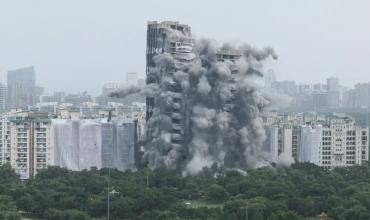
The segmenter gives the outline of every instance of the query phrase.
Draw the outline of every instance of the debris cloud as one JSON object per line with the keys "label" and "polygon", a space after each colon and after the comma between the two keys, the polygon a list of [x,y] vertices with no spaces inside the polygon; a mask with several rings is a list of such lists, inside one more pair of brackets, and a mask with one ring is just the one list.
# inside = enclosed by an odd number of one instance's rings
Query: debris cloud
{"label": "debris cloud", "polygon": [[[153,113],[147,124],[146,149],[144,157],[150,168],[163,167],[180,170],[185,175],[197,173],[204,167],[209,167],[214,164],[237,169],[255,168],[269,164],[262,150],[262,146],[266,136],[260,113],[272,101],[264,97],[257,84],[256,79],[263,77],[263,61],[269,57],[278,58],[273,49],[267,48],[260,50],[246,44],[219,44],[214,41],[205,39],[191,41],[184,50],[172,52],[164,52],[154,57],[154,65],[150,69],[147,76],[150,83],[147,87],[138,89],[132,88],[112,94],[121,97],[134,92],[140,92],[154,98],[154,106]],[[184,42],[187,38],[182,38],[181,33],[177,32],[174,36],[167,37],[169,41],[175,41]]]}

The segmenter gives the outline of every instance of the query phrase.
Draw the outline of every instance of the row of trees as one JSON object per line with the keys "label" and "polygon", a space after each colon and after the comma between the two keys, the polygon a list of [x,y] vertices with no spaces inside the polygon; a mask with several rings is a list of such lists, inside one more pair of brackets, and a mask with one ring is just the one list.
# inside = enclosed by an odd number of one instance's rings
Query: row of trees
{"label": "row of trees", "polygon": [[[201,219],[218,219],[235,220],[239,219],[260,220],[266,219],[273,220],[294,220],[317,219],[320,214],[324,218],[340,220],[355,220],[370,219],[370,166],[357,166],[325,170],[309,163],[301,163],[286,167],[268,167],[248,171],[247,174],[234,170],[227,170],[214,166],[201,172],[197,175],[184,177],[175,171],[159,169],[152,171],[148,169],[143,169],[137,172],[111,170],[111,219],[170,220]],[[76,172],[56,167],[51,167],[42,171],[35,177],[24,182],[20,181],[9,165],[2,165],[0,169],[0,219],[14,220],[21,219],[19,212],[34,216],[40,219],[62,220],[67,219],[105,219],[107,211],[107,169]]]}

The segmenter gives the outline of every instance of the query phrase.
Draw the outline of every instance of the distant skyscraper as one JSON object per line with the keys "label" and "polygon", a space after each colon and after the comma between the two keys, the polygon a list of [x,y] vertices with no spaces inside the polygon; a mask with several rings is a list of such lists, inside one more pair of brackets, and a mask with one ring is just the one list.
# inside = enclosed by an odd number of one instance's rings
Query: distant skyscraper
{"label": "distant skyscraper", "polygon": [[0,112],[5,111],[5,110],[7,106],[7,101],[8,91],[7,86],[1,83],[0,84]]}
{"label": "distant skyscraper", "polygon": [[331,77],[327,79],[327,87],[328,91],[339,91],[340,87],[339,83],[339,79],[335,77]]}
{"label": "distant skyscraper", "polygon": [[8,71],[7,77],[8,95],[8,107],[13,108],[26,108],[27,106],[35,104],[38,100],[38,90],[36,86],[35,79],[35,75],[34,66]]}
{"label": "distant skyscraper", "polygon": [[350,97],[348,97],[353,99],[352,101],[354,105],[354,108],[363,109],[370,109],[370,83],[358,83],[355,86],[354,90],[353,88],[353,95]]}
{"label": "distant skyscraper", "polygon": [[339,79],[335,77],[331,77],[327,79],[328,103],[328,107],[331,109],[335,109],[339,108],[340,92],[340,88]]}
{"label": "distant skyscraper", "polygon": [[274,81],[276,82],[272,82],[272,88],[279,92],[287,95],[294,96],[297,94],[297,86],[295,81]]}
{"label": "distant skyscraper", "polygon": [[319,111],[324,110],[328,108],[328,95],[326,92],[314,91],[310,94],[310,99],[311,99],[308,105],[315,111]]}
{"label": "distant skyscraper", "polygon": [[135,72],[127,72],[126,75],[126,85],[129,86],[133,86],[135,85],[136,87],[138,79],[137,77],[137,73]]}
{"label": "distant skyscraper", "polygon": [[264,77],[265,81],[265,88],[268,90],[270,90],[272,86],[273,83],[276,82],[276,77],[275,72],[271,69],[270,69],[265,73]]}

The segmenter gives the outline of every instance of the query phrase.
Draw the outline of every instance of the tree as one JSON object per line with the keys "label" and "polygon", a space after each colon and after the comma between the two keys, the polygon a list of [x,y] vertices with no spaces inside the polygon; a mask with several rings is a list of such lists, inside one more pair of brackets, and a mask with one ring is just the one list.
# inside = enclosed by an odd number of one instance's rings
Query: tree
{"label": "tree", "polygon": [[0,194],[9,194],[13,191],[16,191],[16,189],[19,185],[20,184],[20,180],[18,176],[14,171],[10,165],[10,164],[6,163],[8,164],[0,165]]}
{"label": "tree", "polygon": [[221,186],[216,184],[212,184],[209,188],[207,195],[208,200],[210,201],[217,202],[221,202],[225,200],[228,196],[226,190]]}
{"label": "tree", "polygon": [[45,211],[44,217],[45,219],[62,220],[90,220],[91,218],[85,213],[81,211],[75,209],[61,210],[53,209],[49,209]]}
{"label": "tree", "polygon": [[10,196],[0,195],[0,220],[21,220],[21,216],[20,216],[12,199]]}

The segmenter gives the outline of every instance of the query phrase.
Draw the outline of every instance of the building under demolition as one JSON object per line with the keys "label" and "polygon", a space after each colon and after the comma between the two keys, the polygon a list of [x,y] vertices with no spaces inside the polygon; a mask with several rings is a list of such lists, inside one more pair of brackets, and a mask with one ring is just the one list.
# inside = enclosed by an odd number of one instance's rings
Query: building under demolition
{"label": "building under demolition", "polygon": [[[155,83],[160,84],[164,78],[158,77],[150,77],[154,74],[150,74],[151,68],[155,68],[155,57],[159,54],[170,54],[174,59],[174,65],[168,67],[165,74],[173,75],[176,71],[181,69],[185,64],[190,62],[195,59],[193,39],[191,35],[191,28],[187,25],[181,24],[177,22],[159,22],[148,22],[147,37],[147,84]],[[182,148],[180,147],[186,143],[184,139],[189,131],[185,130],[188,128],[189,118],[184,117],[186,114],[186,110],[187,106],[183,99],[184,99],[183,92],[184,92],[180,83],[172,78],[166,77],[167,81],[163,88],[172,96],[172,104],[161,109],[164,114],[168,116],[172,123],[170,142],[176,148]],[[155,105],[155,97],[147,97],[147,111],[146,115],[148,121],[153,114],[153,110]]]}
{"label": "building under demolition", "polygon": [[253,82],[255,78],[263,76],[262,61],[270,56],[276,58],[272,48],[258,50],[246,44],[237,45],[221,44],[206,39],[200,40],[193,39],[190,26],[174,22],[155,22],[148,22],[147,31],[147,69],[147,86],[143,89],[147,97],[147,143],[144,157],[152,168],[159,167],[165,167],[182,170],[186,173],[194,173],[206,166],[210,166],[215,163],[229,167],[245,168],[259,166],[266,163],[266,158],[263,158],[262,149],[262,143],[265,137],[263,127],[259,113],[268,102],[259,92]]}

